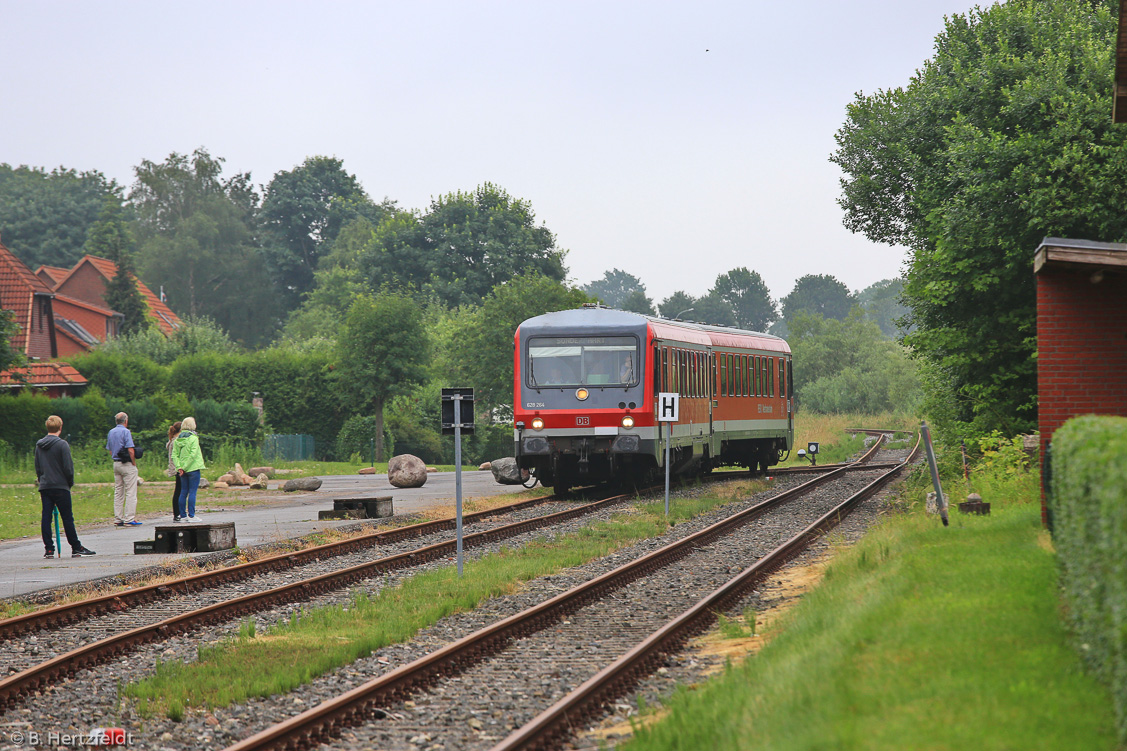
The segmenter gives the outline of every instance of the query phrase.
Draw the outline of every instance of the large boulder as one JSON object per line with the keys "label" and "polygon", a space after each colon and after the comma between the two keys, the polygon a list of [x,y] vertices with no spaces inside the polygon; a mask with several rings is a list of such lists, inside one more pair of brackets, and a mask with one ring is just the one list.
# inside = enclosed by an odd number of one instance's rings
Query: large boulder
{"label": "large boulder", "polygon": [[256,477],[261,474],[266,474],[269,479],[273,479],[275,475],[275,467],[263,466],[265,467],[253,467],[248,472],[249,475]]}
{"label": "large boulder", "polygon": [[516,485],[523,484],[529,477],[527,470],[520,469],[515,458],[509,457],[494,460],[490,463],[492,472],[496,481],[501,484]]}
{"label": "large boulder", "polygon": [[427,469],[425,463],[416,456],[407,454],[393,457],[388,463],[388,480],[394,487],[405,488],[423,487],[427,479]]}
{"label": "large boulder", "polygon": [[264,473],[260,473],[249,485],[249,489],[267,489],[269,477]]}
{"label": "large boulder", "polygon": [[321,486],[322,480],[315,477],[304,477],[302,478],[296,478],[288,480],[283,486],[283,490],[287,492],[300,491],[315,491]]}
{"label": "large boulder", "polygon": [[208,489],[209,483],[206,477],[201,476],[199,481],[198,490]]}

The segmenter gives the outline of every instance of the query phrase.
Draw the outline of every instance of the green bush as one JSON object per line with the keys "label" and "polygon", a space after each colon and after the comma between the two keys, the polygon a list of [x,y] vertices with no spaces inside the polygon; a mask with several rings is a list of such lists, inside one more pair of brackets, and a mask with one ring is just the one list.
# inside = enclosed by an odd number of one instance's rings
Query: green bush
{"label": "green bush", "polygon": [[[336,448],[336,456],[345,459],[357,454],[363,462],[372,462],[372,447],[376,432],[376,417],[370,416],[355,415],[345,421],[337,437]],[[385,425],[384,445],[388,457],[395,455],[396,446]],[[429,458],[415,454],[425,462],[431,461]],[[414,453],[411,451],[400,451],[400,453]]]}
{"label": "green bush", "polygon": [[7,443],[16,454],[29,453],[33,450],[35,442],[46,434],[45,425],[46,418],[54,412],[56,401],[27,389],[21,389],[16,395],[0,395],[0,441]]}
{"label": "green bush", "polygon": [[1082,653],[1091,669],[1112,691],[1121,742],[1127,742],[1127,419],[1089,415],[1068,420],[1054,435],[1052,444],[1050,509],[1054,542],[1060,563],[1062,587],[1069,614]]}
{"label": "green bush", "polygon": [[273,432],[284,434],[304,433],[314,435],[318,456],[331,459],[343,421],[349,416],[342,408],[330,382],[332,361],[329,353],[322,351],[294,352],[276,348],[247,354],[201,353],[180,358],[171,367],[169,382],[172,389],[186,393],[191,400],[212,399],[218,402],[248,402],[256,391],[263,397],[266,422]]}
{"label": "green bush", "polygon": [[71,364],[106,396],[129,401],[156,393],[166,388],[169,376],[169,369],[154,362],[143,355],[108,352],[97,350],[71,358]]}

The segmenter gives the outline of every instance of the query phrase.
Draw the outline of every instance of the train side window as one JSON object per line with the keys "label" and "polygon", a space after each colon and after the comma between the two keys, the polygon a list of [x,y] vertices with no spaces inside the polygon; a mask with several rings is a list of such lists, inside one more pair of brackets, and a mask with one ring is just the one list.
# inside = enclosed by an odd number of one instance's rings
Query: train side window
{"label": "train side window", "polygon": [[703,370],[703,363],[700,352],[693,352],[694,369],[694,396],[698,397],[702,396]]}
{"label": "train side window", "polygon": [[785,389],[785,361],[783,358],[779,358],[779,394],[782,398],[786,396]]}
{"label": "train side window", "polygon": [[756,357],[757,365],[757,382],[758,396],[762,397],[766,395],[766,390],[764,364],[765,358],[761,356]]}
{"label": "train side window", "polygon": [[768,381],[769,391],[768,396],[773,397],[775,396],[774,367],[774,358],[767,358],[768,362],[767,370],[768,372]]}
{"label": "train side window", "polygon": [[726,358],[722,353],[720,356],[720,380],[719,395],[722,396],[726,395],[727,375]]}
{"label": "train side window", "polygon": [[655,345],[652,349],[652,355],[650,359],[650,365],[653,381],[653,390],[655,397],[661,390],[661,362],[660,347]]}
{"label": "train side window", "polygon": [[745,395],[745,370],[744,366],[746,359],[743,355],[736,355],[737,377],[737,389],[736,394],[741,397]]}
{"label": "train side window", "polygon": [[689,352],[689,362],[691,371],[690,388],[690,394],[693,398],[699,396],[699,362],[695,351]]}
{"label": "train side window", "polygon": [[680,374],[682,387],[681,394],[686,396],[689,392],[689,386],[687,360],[687,356],[688,354],[686,350],[680,350]]}
{"label": "train side window", "polygon": [[743,375],[744,384],[742,394],[744,396],[750,396],[750,375],[748,367],[749,356],[745,355],[741,357],[741,372]]}
{"label": "train side window", "polygon": [[753,355],[749,357],[749,361],[751,376],[751,396],[759,396],[758,387],[758,357]]}

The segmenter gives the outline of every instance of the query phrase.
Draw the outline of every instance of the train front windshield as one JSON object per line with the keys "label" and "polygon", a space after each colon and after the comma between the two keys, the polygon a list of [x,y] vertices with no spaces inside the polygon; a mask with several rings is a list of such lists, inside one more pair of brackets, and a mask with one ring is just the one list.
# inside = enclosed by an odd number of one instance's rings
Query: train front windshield
{"label": "train front windshield", "polygon": [[536,337],[529,342],[528,381],[532,387],[614,386],[627,387],[638,382],[639,346],[637,338],[624,336],[620,337]]}

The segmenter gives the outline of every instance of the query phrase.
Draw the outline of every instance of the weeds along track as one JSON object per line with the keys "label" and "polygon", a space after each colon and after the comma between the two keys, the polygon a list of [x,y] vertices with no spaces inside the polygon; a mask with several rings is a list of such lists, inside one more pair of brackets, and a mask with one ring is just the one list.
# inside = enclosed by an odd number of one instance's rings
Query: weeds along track
{"label": "weeds along track", "polygon": [[[251,561],[99,596],[95,596],[6,619],[0,621],[0,643],[22,634],[54,629],[95,616],[147,605],[179,595],[189,594],[262,575],[363,551],[375,546],[382,546],[418,538],[429,538],[455,528],[455,519],[449,518],[414,524],[381,532],[365,534],[296,551],[274,554]],[[464,516],[464,522],[468,525],[485,522],[493,518],[531,510],[535,507],[555,500],[554,496],[539,497]]]}
{"label": "weeds along track", "polygon": [[[178,593],[145,605],[136,597],[132,606],[113,611],[100,604],[100,614],[82,617],[69,613],[64,626],[58,618],[51,618],[52,630],[26,633],[26,615],[19,636],[8,637],[0,654],[0,707],[72,673],[133,651],[143,644],[163,641],[205,626],[224,623],[247,615],[298,603],[348,597],[346,589],[357,582],[431,564],[445,565],[456,549],[456,541],[449,533],[453,520],[442,521],[393,530],[393,535],[381,538],[382,533],[363,537],[364,545],[343,546],[336,543],[318,548],[265,559],[253,574],[206,580],[211,586],[181,586]],[[463,541],[465,550],[495,550],[504,542],[517,543],[545,528],[569,528],[609,516],[613,507],[629,497],[619,495],[580,505],[538,500],[477,515]],[[379,558],[372,558],[372,545],[378,545]],[[187,577],[189,585],[198,579]]]}
{"label": "weeds along track", "polygon": [[[429,566],[445,566],[456,552],[456,540],[449,533],[456,521],[445,519],[363,536],[219,570],[34,613],[0,622],[0,633],[9,633],[0,652],[0,707],[11,705],[72,673],[130,654],[147,644],[157,644],[209,626],[230,630],[222,625],[252,614],[264,613],[262,626],[287,617],[301,605],[345,604],[351,596],[349,588],[364,580],[380,579],[376,588],[396,584],[403,571],[415,573]],[[469,531],[462,537],[466,554],[475,556],[498,550],[502,544],[517,545],[542,536],[545,529],[560,535],[610,517],[614,507],[635,495],[615,495],[591,503],[560,502],[549,496],[463,517]],[[749,473],[729,473],[733,478],[746,478]],[[373,559],[372,548],[377,545],[380,557]]]}
{"label": "weeds along track", "polygon": [[[455,542],[440,528],[431,532],[431,538],[402,539],[420,531],[402,528],[399,542],[378,543],[382,557],[374,562],[365,547],[329,558],[288,553],[275,558],[300,558],[285,568],[272,570],[197,592],[176,594],[158,602],[86,618],[65,627],[7,638],[0,653],[0,665],[7,674],[0,680],[0,699],[8,710],[0,723],[22,722],[31,716],[39,727],[82,728],[94,718],[118,717],[115,723],[133,724],[127,707],[121,718],[120,684],[150,675],[157,660],[192,660],[198,644],[214,643],[240,628],[237,619],[251,612],[259,629],[285,619],[303,607],[348,603],[352,595],[347,588],[359,581],[358,589],[370,594],[397,583],[405,574],[449,565]],[[467,517],[477,531],[465,537],[467,557],[472,558],[499,549],[503,541],[512,546],[543,537],[546,526],[552,534],[566,534],[611,515],[614,506],[629,498],[617,495],[592,504],[560,504],[543,498]],[[219,746],[247,733],[247,727],[263,727],[292,713],[292,706],[284,696],[280,700],[290,711],[249,709],[259,703],[256,699],[240,709],[242,715],[225,728],[218,727],[219,709],[205,727],[175,740],[191,723],[175,724],[160,718],[145,720],[146,731],[159,732],[145,743],[150,746],[195,748]],[[782,473],[770,494],[777,494],[807,478],[798,473]],[[433,634],[411,644],[387,649],[411,654],[434,647]],[[446,643],[474,628],[446,625],[427,630],[446,634]],[[463,618],[497,620],[490,605]],[[375,661],[377,673],[404,661],[403,656]],[[263,603],[247,592],[260,588],[271,592]],[[349,667],[338,671],[365,679],[370,676]],[[36,692],[50,694],[46,700],[21,701]],[[676,526],[678,533],[703,524],[704,520]],[[860,476],[868,471],[853,465],[843,473]],[[745,478],[747,473],[725,473],[716,479]],[[616,553],[602,563],[608,567],[624,557]],[[638,546],[640,550],[659,546],[658,540]],[[62,683],[64,677],[77,672],[79,680]],[[559,589],[556,584],[547,584],[549,593]]]}
{"label": "weeds along track", "polygon": [[[233,738],[259,726],[259,732],[231,746],[231,751],[274,748],[310,748],[327,741],[330,748],[453,749],[532,748],[554,745],[587,717],[625,691],[693,633],[706,627],[717,612],[738,606],[765,574],[784,564],[880,487],[896,472],[885,469],[842,470],[785,491],[762,494],[754,502],[736,503],[677,526],[667,534],[563,574],[535,581],[525,591],[437,624],[409,643],[388,648],[286,695],[251,701],[225,712],[223,722],[240,727],[242,732],[216,730],[215,738]],[[167,723],[162,728],[173,742],[185,738]]]}

